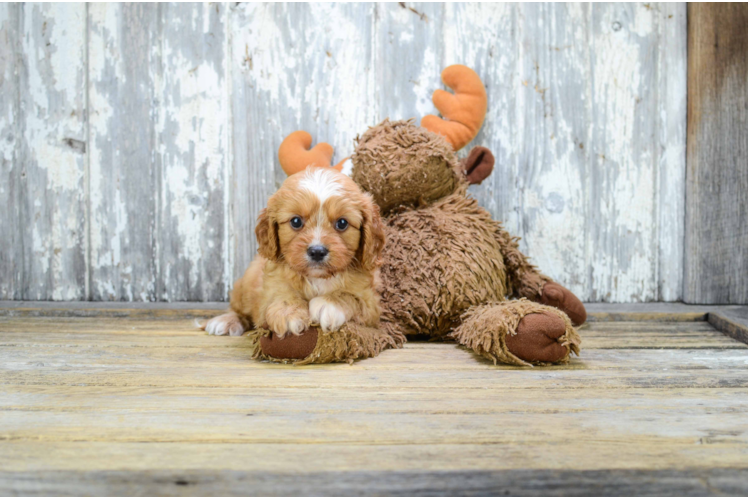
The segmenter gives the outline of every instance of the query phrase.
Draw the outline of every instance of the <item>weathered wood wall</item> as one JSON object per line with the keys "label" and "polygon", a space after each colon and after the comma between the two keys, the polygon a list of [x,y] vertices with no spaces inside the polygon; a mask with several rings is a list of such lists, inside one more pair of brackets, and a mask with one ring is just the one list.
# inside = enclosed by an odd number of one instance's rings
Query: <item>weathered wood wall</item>
{"label": "weathered wood wall", "polygon": [[748,30],[748,3],[721,3],[689,4],[688,71],[689,98],[688,103],[688,144],[687,207],[687,220],[684,300],[694,303],[748,303]]}
{"label": "weathered wood wall", "polygon": [[243,271],[255,252],[254,219],[283,177],[274,155],[284,135],[300,127],[336,147],[336,159],[350,154],[355,136],[383,118],[419,117],[433,111],[429,94],[440,85],[440,69],[461,62],[478,70],[489,92],[489,114],[475,143],[491,147],[499,161],[493,176],[472,192],[522,240],[522,246],[542,268],[587,301],[680,300],[683,290],[686,97],[686,8],[684,4],[240,4],[224,4],[1,4],[0,18],[0,299],[111,300],[225,300],[233,279]]}

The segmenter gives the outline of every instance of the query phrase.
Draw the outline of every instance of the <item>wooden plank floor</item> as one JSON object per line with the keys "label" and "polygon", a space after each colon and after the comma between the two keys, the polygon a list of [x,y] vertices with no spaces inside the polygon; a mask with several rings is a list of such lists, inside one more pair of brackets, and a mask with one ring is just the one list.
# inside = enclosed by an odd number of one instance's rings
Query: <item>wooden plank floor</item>
{"label": "wooden plank floor", "polygon": [[250,361],[247,338],[208,337],[192,327],[191,311],[82,317],[38,316],[29,311],[0,317],[0,495],[78,494],[149,495],[310,494],[748,494],[748,346],[717,331],[698,314],[673,314],[661,321],[591,322],[582,329],[582,357],[563,367],[524,369],[493,365],[452,344],[418,342],[353,365],[293,367]]}

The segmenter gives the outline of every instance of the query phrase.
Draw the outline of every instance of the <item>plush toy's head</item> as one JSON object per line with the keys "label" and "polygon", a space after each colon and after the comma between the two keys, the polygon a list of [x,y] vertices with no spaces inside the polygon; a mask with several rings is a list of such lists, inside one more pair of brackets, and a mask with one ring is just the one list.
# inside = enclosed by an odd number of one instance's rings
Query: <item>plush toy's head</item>
{"label": "plush toy's head", "polygon": [[360,138],[352,158],[353,166],[352,179],[373,197],[384,213],[399,205],[414,205],[420,201],[429,202],[440,198],[453,192],[464,177],[453,148],[442,136],[414,124],[412,120],[391,121],[387,120],[371,128]]}

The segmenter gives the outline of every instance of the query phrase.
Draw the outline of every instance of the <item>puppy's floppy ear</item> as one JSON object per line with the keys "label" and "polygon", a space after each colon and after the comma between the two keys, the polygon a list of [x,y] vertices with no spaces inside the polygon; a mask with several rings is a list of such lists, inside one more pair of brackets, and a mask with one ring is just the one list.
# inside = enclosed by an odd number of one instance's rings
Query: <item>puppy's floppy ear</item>
{"label": "puppy's floppy ear", "polygon": [[379,207],[373,201],[372,197],[367,193],[362,196],[364,201],[362,210],[363,220],[361,230],[361,237],[357,254],[357,260],[364,269],[368,270],[372,270],[381,265],[382,260],[381,256],[385,243],[385,234],[383,225],[381,220]]}
{"label": "puppy's floppy ear", "polygon": [[280,260],[280,246],[278,237],[277,224],[267,213],[267,209],[263,209],[259,214],[255,231],[256,237],[258,244],[258,253],[269,260],[276,261]]}

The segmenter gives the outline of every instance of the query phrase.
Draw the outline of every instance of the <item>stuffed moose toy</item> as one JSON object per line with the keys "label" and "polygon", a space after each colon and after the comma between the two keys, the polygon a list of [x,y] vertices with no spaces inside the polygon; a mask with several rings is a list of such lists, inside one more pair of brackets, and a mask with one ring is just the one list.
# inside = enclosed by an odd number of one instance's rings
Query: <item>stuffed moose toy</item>
{"label": "stuffed moose toy", "polygon": [[[485,147],[475,147],[461,162],[455,154],[477,135],[487,110],[487,93],[478,75],[466,66],[454,65],[443,70],[442,80],[455,94],[437,89],[432,101],[445,119],[429,115],[417,127],[412,120],[384,121],[359,137],[353,155],[332,168],[341,169],[346,161],[352,163],[352,179],[375,199],[380,209],[386,236],[381,271],[381,327],[367,328],[351,322],[330,333],[313,326],[299,336],[291,335],[281,339],[265,328],[252,332],[255,358],[299,364],[351,361],[378,355],[383,349],[402,347],[408,336],[417,335],[439,340],[452,340],[490,360],[520,366],[566,363],[572,352],[578,355],[580,339],[574,327],[586,322],[585,308],[574,294],[538,271],[518,248],[518,238],[512,237],[466,192],[469,184],[479,183],[491,174],[495,158]],[[301,130],[286,138],[278,151],[282,168],[289,176],[311,165],[330,166],[333,149],[323,142],[311,149],[311,136]]]}

